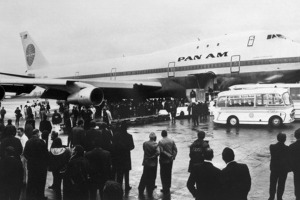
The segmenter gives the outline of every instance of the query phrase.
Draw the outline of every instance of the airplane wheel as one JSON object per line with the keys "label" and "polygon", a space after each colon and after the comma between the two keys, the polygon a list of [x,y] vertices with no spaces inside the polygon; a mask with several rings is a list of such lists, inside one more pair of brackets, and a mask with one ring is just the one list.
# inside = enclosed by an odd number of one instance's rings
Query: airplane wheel
{"label": "airplane wheel", "polygon": [[282,119],[279,117],[275,117],[277,116],[273,117],[270,119],[270,125],[274,127],[280,127],[282,124]]}
{"label": "airplane wheel", "polygon": [[238,118],[234,116],[230,117],[229,117],[227,121],[227,124],[231,126],[238,126],[239,122]]}

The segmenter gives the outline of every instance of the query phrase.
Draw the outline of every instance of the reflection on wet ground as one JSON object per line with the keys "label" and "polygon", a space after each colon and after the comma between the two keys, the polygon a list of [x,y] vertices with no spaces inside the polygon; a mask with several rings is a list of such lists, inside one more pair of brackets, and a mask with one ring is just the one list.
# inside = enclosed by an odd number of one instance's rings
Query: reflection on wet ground
{"label": "reflection on wet ground", "polygon": [[[246,125],[242,125],[239,127],[228,127],[224,125],[218,125],[213,123],[211,119],[201,123],[198,127],[193,126],[192,122],[187,119],[181,120],[176,120],[176,124],[172,124],[170,121],[136,127],[132,127],[128,130],[133,136],[135,141],[136,149],[132,151],[132,157],[133,169],[131,172],[131,182],[135,189],[138,185],[142,170],[142,143],[148,139],[149,132],[155,132],[159,137],[162,130],[167,130],[170,137],[174,139],[178,148],[178,155],[174,163],[171,193],[171,199],[191,199],[192,197],[189,193],[186,187],[186,182],[188,178],[189,174],[187,170],[189,159],[189,146],[196,138],[196,130],[204,130],[206,133],[206,140],[208,140],[211,147],[214,151],[215,156],[213,160],[214,165],[222,169],[226,166],[222,159],[221,154],[222,150],[226,147],[231,147],[234,151],[238,162],[246,163],[249,167],[252,178],[252,188],[249,194],[249,199],[268,199],[269,177],[269,164],[270,160],[269,145],[276,142],[276,133],[283,132],[287,134],[287,139],[286,144],[288,145],[295,141],[293,134],[296,129],[300,127],[300,123],[296,122],[286,125],[281,128],[272,128],[268,126]],[[285,197],[293,197],[293,185],[291,173],[290,172],[286,185]],[[161,195],[160,190],[161,186],[159,172],[156,181],[158,188],[154,195],[155,199],[164,199]],[[137,196],[137,192],[133,196]]]}

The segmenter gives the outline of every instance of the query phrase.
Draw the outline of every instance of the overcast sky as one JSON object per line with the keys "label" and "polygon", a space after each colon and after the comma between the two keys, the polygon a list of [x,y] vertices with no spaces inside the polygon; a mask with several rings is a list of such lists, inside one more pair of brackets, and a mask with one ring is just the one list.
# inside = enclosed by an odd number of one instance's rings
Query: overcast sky
{"label": "overcast sky", "polygon": [[130,0],[124,1],[118,0],[50,0],[46,1],[36,0],[2,0],[0,4],[0,71],[5,72],[22,74],[26,71],[24,55],[19,35],[23,31],[28,31],[50,63],[57,65],[62,64],[95,61],[110,58],[148,53],[170,48],[200,39],[236,32],[251,30],[275,30],[285,34],[295,39],[300,39],[300,0],[294,0],[285,1],[279,0],[157,0]]}

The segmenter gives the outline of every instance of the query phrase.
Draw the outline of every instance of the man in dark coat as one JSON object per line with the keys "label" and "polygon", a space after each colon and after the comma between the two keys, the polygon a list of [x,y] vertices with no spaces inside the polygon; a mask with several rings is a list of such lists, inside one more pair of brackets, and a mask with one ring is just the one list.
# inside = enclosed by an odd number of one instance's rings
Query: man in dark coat
{"label": "man in dark coat", "polygon": [[43,140],[39,138],[39,130],[34,128],[32,138],[28,140],[25,146],[23,155],[24,155],[27,160],[28,175],[27,192],[26,190],[27,199],[45,199],[44,193],[46,181],[47,172],[47,168],[49,157],[49,156],[46,144]]}
{"label": "man in dark coat", "polygon": [[155,183],[157,172],[158,158],[160,151],[158,145],[156,141],[156,136],[154,132],[150,133],[149,138],[150,140],[143,143],[144,156],[143,163],[144,169],[143,167],[143,172],[138,188],[140,196],[141,195],[142,195],[146,187],[148,195],[148,196],[152,196],[153,191],[155,187]]}
{"label": "man in dark coat", "polygon": [[102,138],[101,145],[103,149],[109,151],[111,154],[113,150],[113,145],[112,141],[113,139],[113,135],[112,131],[108,129],[108,125],[106,123],[102,123],[100,126],[100,130],[102,133]]}
{"label": "man in dark coat", "polygon": [[6,111],[4,107],[3,106],[2,109],[0,111],[1,118],[3,121],[6,113]]}
{"label": "man in dark coat", "polygon": [[196,96],[196,92],[193,90],[191,90],[190,95],[190,97],[191,101],[195,101]]}
{"label": "man in dark coat", "polygon": [[47,121],[47,116],[45,113],[44,116],[41,121],[40,124],[39,129],[42,134],[41,137],[42,135],[42,140],[43,138],[46,142],[47,148],[48,146],[48,140],[49,134],[50,134],[52,130],[52,126],[50,121],[48,119]]}
{"label": "man in dark coat", "polygon": [[198,126],[199,124],[199,118],[198,120],[199,116],[199,106],[198,106],[194,103],[192,103],[192,109],[191,107],[192,111],[192,118],[194,126]]}
{"label": "man in dark coat", "polygon": [[111,160],[110,153],[107,151],[101,148],[101,142],[100,138],[97,138],[95,142],[95,147],[92,151],[87,152],[85,156],[89,162],[90,166],[89,175],[90,173],[90,187],[89,185],[90,191],[90,200],[96,200],[97,194],[97,190],[99,190],[100,196],[102,200],[103,198],[103,189],[106,181],[110,178],[111,168]]}
{"label": "man in dark coat", "polygon": [[63,199],[66,200],[89,200],[88,187],[89,168],[89,164],[88,160],[84,157],[84,149],[80,145],[76,145],[74,149],[73,153],[69,162],[66,169],[63,180]]}
{"label": "man in dark coat", "polygon": [[278,133],[277,138],[278,142],[275,144],[271,144],[270,147],[271,160],[270,165],[271,174],[270,175],[270,185],[269,194],[270,192],[269,200],[274,200],[276,191],[276,186],[278,182],[277,191],[277,200],[282,200],[282,197],[284,192],[287,175],[289,171],[288,151],[288,147],[284,144],[286,140],[286,134],[282,133]]}
{"label": "man in dark coat", "polygon": [[190,161],[189,165],[188,172],[191,172],[192,167],[196,164],[200,164],[204,162],[204,157],[203,153],[206,148],[210,148],[209,147],[208,141],[204,141],[205,136],[205,132],[203,131],[197,131],[197,135],[198,139],[194,141],[190,147],[190,151],[189,155],[190,157]]}
{"label": "man in dark coat", "polygon": [[79,110],[78,110],[77,106],[73,106],[73,108],[71,112],[73,127],[75,127],[76,126],[79,114]]}
{"label": "man in dark coat", "polygon": [[76,147],[74,146],[79,145],[84,146],[85,132],[84,127],[83,129],[83,124],[84,124],[83,120],[79,120],[77,124],[78,125],[72,128],[71,137],[71,141],[70,146],[72,147]]}
{"label": "man in dark coat", "polygon": [[222,196],[224,200],[247,200],[247,196],[249,191],[250,191],[251,185],[251,177],[249,171],[249,170],[246,164],[237,163],[234,159],[235,156],[233,150],[230,148],[226,147],[223,151],[222,153],[222,157],[225,162],[228,165],[221,171]]}
{"label": "man in dark coat", "polygon": [[14,148],[15,158],[20,159],[20,155],[22,154],[23,150],[23,148],[21,142],[18,138],[14,137],[16,136],[16,128],[12,125],[7,125],[5,129],[5,134],[7,135],[2,141],[0,145],[0,157],[3,158],[5,153],[5,149],[10,146]]}
{"label": "man in dark coat", "polygon": [[19,126],[19,121],[22,116],[21,111],[18,106],[15,111],[15,118],[16,116],[15,124],[18,128]]}
{"label": "man in dark coat", "polygon": [[64,113],[64,118],[63,116],[64,124],[64,134],[67,134],[68,135],[67,146],[69,146],[71,142],[72,123],[70,116],[69,111],[67,108]]}
{"label": "man in dark coat", "polygon": [[96,124],[95,121],[90,121],[89,126],[90,127],[88,131],[86,131],[85,142],[85,151],[87,152],[93,150],[95,147],[95,142],[97,138],[102,138],[102,134],[100,130],[96,128]]}
{"label": "man in dark coat", "polygon": [[116,163],[117,178],[117,182],[119,182],[122,186],[123,180],[123,175],[125,178],[125,191],[130,191],[131,187],[129,183],[129,172],[131,169],[131,155],[130,151],[134,149],[134,144],[133,140],[132,135],[127,132],[127,125],[124,121],[121,125],[120,132],[117,132],[114,136],[113,142],[115,147]]}
{"label": "man in dark coat", "polygon": [[35,122],[33,114],[28,114],[27,121],[26,119],[24,130],[25,130],[25,134],[28,138],[29,140],[32,136],[32,132],[35,128]]}
{"label": "man in dark coat", "polygon": [[7,124],[4,129],[3,137],[2,137],[3,139],[8,136],[13,135],[17,134],[16,133],[16,128],[13,124],[12,126],[12,121],[13,120],[9,119],[7,120]]}
{"label": "man in dark coat", "polygon": [[93,114],[90,108],[86,108],[84,112],[83,111],[82,115],[84,122],[84,129],[87,130],[90,128],[89,125],[92,120],[92,114]]}
{"label": "man in dark coat", "polygon": [[5,156],[4,158],[0,160],[0,199],[20,200],[19,199],[20,197],[23,180],[23,166],[21,160],[14,157],[15,153],[16,154],[13,147],[10,146],[5,148]]}
{"label": "man in dark coat", "polygon": [[45,130],[47,130],[50,134],[52,130],[52,126],[50,121],[48,120],[47,119],[47,115],[45,115],[43,119],[43,121],[42,119],[39,126],[39,130],[42,132]]}
{"label": "man in dark coat", "polygon": [[199,163],[193,166],[192,169],[191,173],[187,182],[187,186],[192,195],[194,196],[196,200],[219,200],[218,193],[219,195],[221,170],[215,167],[211,162],[213,157],[214,157],[213,150],[209,148],[205,149],[203,155],[204,155],[204,159],[205,161],[201,164]]}
{"label": "man in dark coat", "polygon": [[291,168],[294,174],[294,180],[295,192],[296,200],[300,200],[300,129],[297,129],[294,134],[294,135],[297,140],[297,141],[290,145],[289,148],[289,156],[290,160]]}
{"label": "man in dark coat", "polygon": [[62,121],[61,115],[56,111],[58,110],[54,110],[54,112],[52,116],[52,121],[53,125],[56,125],[61,123]]}

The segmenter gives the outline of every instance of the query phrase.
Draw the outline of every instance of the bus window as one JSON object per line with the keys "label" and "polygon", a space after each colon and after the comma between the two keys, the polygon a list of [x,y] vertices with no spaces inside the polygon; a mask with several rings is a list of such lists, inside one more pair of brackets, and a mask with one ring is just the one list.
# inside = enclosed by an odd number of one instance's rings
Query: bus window
{"label": "bus window", "polygon": [[256,97],[256,106],[266,106],[267,100],[267,95],[265,94],[257,94]]}
{"label": "bus window", "polygon": [[292,88],[291,86],[290,90],[290,94],[292,99],[295,100],[300,100],[300,88]]}
{"label": "bus window", "polygon": [[220,97],[218,100],[218,105],[216,106],[221,107],[225,107],[226,97]]}
{"label": "bus window", "polygon": [[231,99],[227,99],[227,107],[233,107],[234,105],[233,104],[233,100]]}
{"label": "bus window", "polygon": [[247,107],[253,107],[254,105],[254,98],[248,98],[244,100],[244,106]]}
{"label": "bus window", "polygon": [[281,97],[279,94],[268,94],[268,97],[269,105],[274,106],[274,105],[278,106],[278,105],[282,106],[284,105]]}
{"label": "bus window", "polygon": [[238,99],[237,98],[236,103],[233,104],[237,107],[243,107],[244,105],[243,101],[240,97],[240,99]]}

